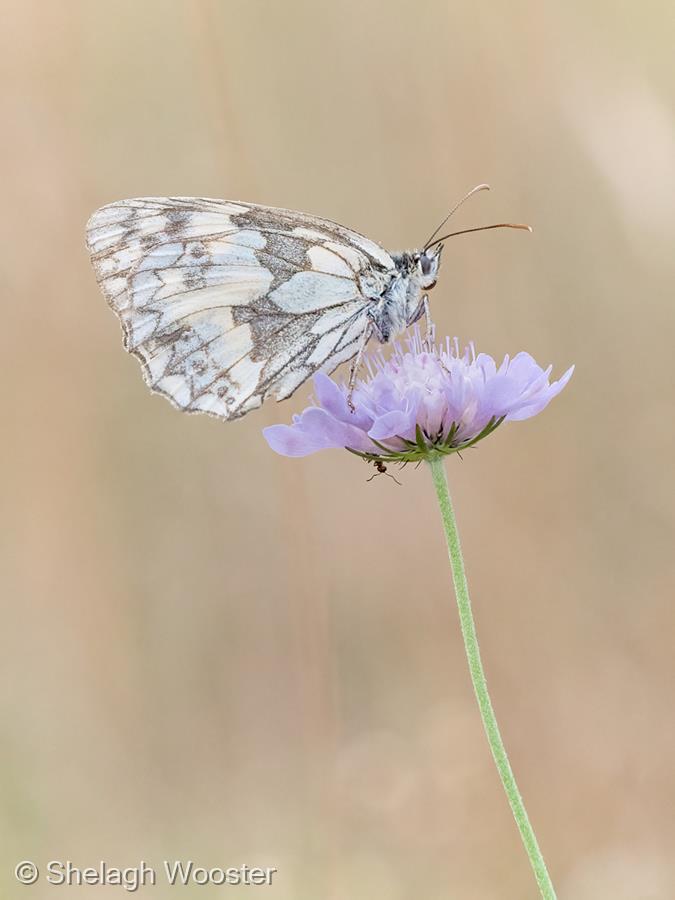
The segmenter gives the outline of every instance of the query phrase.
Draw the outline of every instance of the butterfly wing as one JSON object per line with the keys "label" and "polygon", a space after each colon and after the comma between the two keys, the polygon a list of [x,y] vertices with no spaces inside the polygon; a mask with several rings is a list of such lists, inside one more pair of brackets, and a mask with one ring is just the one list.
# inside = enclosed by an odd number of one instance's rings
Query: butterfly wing
{"label": "butterfly wing", "polygon": [[112,203],[95,212],[87,225],[87,242],[99,285],[122,325],[126,349],[140,359],[146,384],[187,412],[205,412],[231,420],[261,405],[267,396],[285,399],[316,370],[329,372],[356,354],[368,322],[368,306],[384,291],[396,268],[391,258],[378,244],[334,222],[287,210],[234,202],[194,198],[143,198]]}

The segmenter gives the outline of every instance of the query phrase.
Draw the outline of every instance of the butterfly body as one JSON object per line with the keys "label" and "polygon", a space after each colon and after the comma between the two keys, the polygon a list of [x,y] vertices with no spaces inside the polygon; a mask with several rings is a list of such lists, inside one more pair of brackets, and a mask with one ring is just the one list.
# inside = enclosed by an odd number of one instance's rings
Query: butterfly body
{"label": "butterfly body", "polygon": [[141,198],[113,203],[95,212],[87,225],[87,241],[98,282],[121,323],[127,350],[139,358],[147,384],[187,412],[206,412],[224,419],[234,419],[261,405],[268,395],[284,400],[316,371],[331,372],[344,361],[360,357],[370,336],[385,344],[415,321],[425,312],[425,292],[434,286],[440,262],[440,245],[428,250],[389,254],[373,241],[332,221],[292,211],[236,202],[195,198]]}
{"label": "butterfly body", "polygon": [[423,251],[416,251],[391,254],[396,268],[396,273],[387,288],[369,313],[375,324],[375,334],[381,343],[387,343],[417,321],[424,313],[424,292],[433,288],[436,282],[436,276],[440,262],[440,248],[436,248],[436,252],[427,254]]}

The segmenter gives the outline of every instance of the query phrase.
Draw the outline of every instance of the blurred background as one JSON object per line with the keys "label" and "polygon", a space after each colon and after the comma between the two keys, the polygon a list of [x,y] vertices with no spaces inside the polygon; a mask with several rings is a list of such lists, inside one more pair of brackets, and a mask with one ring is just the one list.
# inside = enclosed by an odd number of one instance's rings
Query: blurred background
{"label": "blurred background", "polygon": [[[472,199],[455,219],[456,227],[507,220],[531,222],[535,234],[492,231],[451,241],[432,302],[438,328],[497,356],[526,349],[558,375],[575,362],[573,382],[539,419],[502,428],[476,452],[448,462],[488,679],[512,763],[562,900],[671,900],[675,895],[674,611],[675,427],[673,416],[675,168],[675,8],[666,2],[388,2],[217,0],[118,2],[3,0],[0,43],[2,142],[3,442],[2,626],[0,640],[0,889],[42,900],[54,887],[16,888],[11,871],[20,859],[129,866],[179,857],[209,866],[247,864],[279,867],[272,887],[228,888],[228,896],[342,900],[524,900],[538,895],[484,739],[466,667],[439,518],[428,473],[405,469],[401,488],[344,452],[328,452],[302,461],[274,456],[260,430],[304,408],[311,387],[232,424],[182,414],[149,393],[94,280],[82,237],[88,214],[108,201],[141,195],[202,195],[292,207],[335,219],[397,249],[418,245],[464,191],[485,180],[494,190]],[[160,881],[149,896],[204,896],[225,889],[171,888]]]}

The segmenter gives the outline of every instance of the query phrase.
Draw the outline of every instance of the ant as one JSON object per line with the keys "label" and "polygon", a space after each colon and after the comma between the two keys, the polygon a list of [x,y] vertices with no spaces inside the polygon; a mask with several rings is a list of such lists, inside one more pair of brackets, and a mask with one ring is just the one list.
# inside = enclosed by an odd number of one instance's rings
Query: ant
{"label": "ant", "polygon": [[369,482],[379,475],[386,475],[394,480],[396,484],[401,485],[401,483],[392,474],[387,472],[387,468],[384,463],[381,459],[374,459],[376,460],[371,460],[376,470],[366,481]]}

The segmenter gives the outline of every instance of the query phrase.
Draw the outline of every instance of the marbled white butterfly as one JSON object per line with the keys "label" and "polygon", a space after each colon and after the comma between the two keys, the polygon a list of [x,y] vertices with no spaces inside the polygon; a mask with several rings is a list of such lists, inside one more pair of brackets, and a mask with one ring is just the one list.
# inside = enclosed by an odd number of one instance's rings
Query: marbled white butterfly
{"label": "marbled white butterfly", "polygon": [[[268,396],[285,400],[315,371],[331,372],[340,364],[353,358],[351,385],[369,338],[386,343],[429,312],[426,294],[436,283],[443,243],[450,235],[435,238],[448,216],[420,250],[390,254],[373,241],[332,221],[293,211],[246,203],[200,198],[140,198],[111,203],[94,213],[87,225],[87,243],[99,285],[122,325],[126,349],[140,359],[146,384],[185,411],[209,413],[229,421],[259,407]],[[504,223],[487,227],[527,227]]]}

